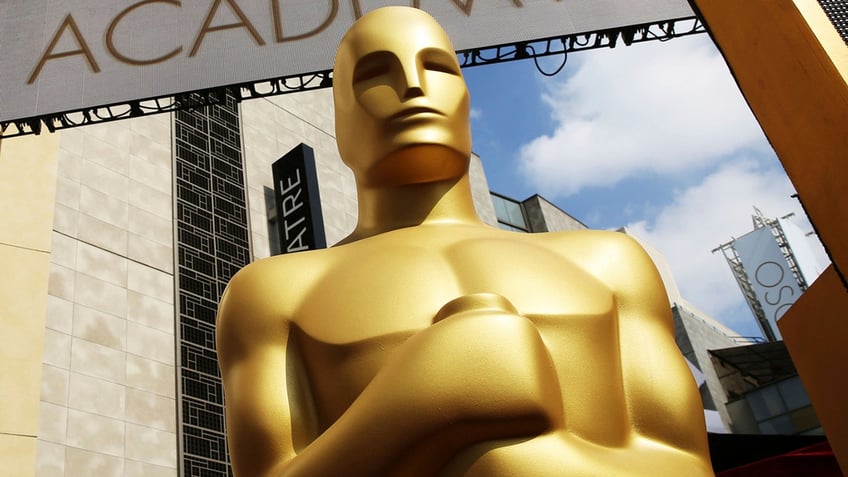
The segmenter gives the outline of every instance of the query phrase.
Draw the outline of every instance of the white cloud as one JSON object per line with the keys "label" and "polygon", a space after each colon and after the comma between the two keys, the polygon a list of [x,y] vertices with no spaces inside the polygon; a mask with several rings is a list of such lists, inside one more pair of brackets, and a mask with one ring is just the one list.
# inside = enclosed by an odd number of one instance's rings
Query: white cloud
{"label": "white cloud", "polygon": [[743,334],[751,334],[756,327],[750,312],[746,312],[743,298],[721,252],[711,253],[712,249],[753,229],[751,216],[754,212],[752,206],[757,206],[767,217],[774,218],[792,212],[796,213],[795,219],[804,230],[810,230],[797,201],[789,196],[795,192],[788,179],[776,163],[767,169],[755,161],[737,158],[706,178],[699,184],[678,193],[673,202],[665,207],[653,218],[632,223],[627,226],[630,232],[646,241],[665,255],[677,281],[682,296],[694,305]]}
{"label": "white cloud", "polygon": [[558,126],[553,134],[539,137],[520,148],[521,172],[542,193],[551,197],[571,195],[586,187],[612,185],[626,177],[645,172],[670,173],[710,164],[718,158],[747,149],[764,148],[762,133],[741,96],[720,55],[705,34],[662,43],[656,42],[596,52],[581,58],[576,72],[565,81],[551,84],[543,99],[550,107]]}

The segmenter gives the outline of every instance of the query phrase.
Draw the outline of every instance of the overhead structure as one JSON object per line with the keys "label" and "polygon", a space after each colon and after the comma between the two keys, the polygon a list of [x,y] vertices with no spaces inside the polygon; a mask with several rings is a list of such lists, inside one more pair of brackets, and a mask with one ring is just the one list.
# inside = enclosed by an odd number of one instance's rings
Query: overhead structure
{"label": "overhead structure", "polygon": [[141,0],[129,5],[101,0],[33,0],[25,2],[0,1],[0,137],[8,137],[220,103],[228,92],[240,100],[331,86],[332,55],[344,31],[367,10],[390,4],[412,5],[428,11],[443,24],[453,40],[463,67],[556,55],[565,56],[570,52],[672,38],[705,31],[686,0],[643,0],[636,9],[627,0],[601,0],[477,2],[456,0],[360,2],[296,0],[217,0],[213,1]]}
{"label": "overhead structure", "polygon": [[783,227],[779,220],[766,217],[755,207],[756,214],[752,216],[754,230],[719,246],[712,252],[722,252],[766,340],[774,341],[782,339],[777,326],[777,321],[809,286],[784,232]]}

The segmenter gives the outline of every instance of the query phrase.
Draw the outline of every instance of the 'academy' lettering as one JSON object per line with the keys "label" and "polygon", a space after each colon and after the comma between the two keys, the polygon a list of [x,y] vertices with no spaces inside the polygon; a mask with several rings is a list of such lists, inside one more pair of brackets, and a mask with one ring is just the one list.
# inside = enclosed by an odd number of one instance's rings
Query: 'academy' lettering
{"label": "'academy' lettering", "polygon": [[194,43],[188,56],[191,57],[195,56],[205,36],[208,32],[225,30],[239,28],[246,28],[253,39],[259,46],[265,45],[265,41],[261,37],[255,28],[238,5],[235,0],[225,0],[232,11],[241,21],[236,23],[213,26],[211,24],[217,12],[222,0],[215,0]]}
{"label": "'academy' lettering", "polygon": [[155,3],[164,3],[180,7],[181,3],[177,0],[144,0],[129,7],[120,12],[110,23],[105,36],[104,40],[107,50],[113,57],[122,62],[133,65],[145,65],[158,63],[166,61],[177,55],[184,49],[181,45],[170,52],[162,56],[147,60],[143,60],[131,58],[119,52],[114,44],[113,37],[116,29],[118,25],[124,18],[135,10],[145,5]]}
{"label": "'academy' lettering", "polygon": [[[101,71],[88,45],[82,35],[72,15],[68,14],[65,18],[27,81],[27,84],[32,84],[35,80],[48,60],[79,55],[83,55],[92,71],[96,73]],[[69,29],[79,48],[78,50],[73,50],[57,53],[53,51],[66,29]]]}
{"label": "'academy' lettering", "polygon": [[[255,25],[245,13],[239,3],[247,0],[214,0],[205,16],[201,27],[195,37],[186,57],[193,57],[198,55],[205,39],[212,33],[229,30],[243,30],[257,46],[265,46],[266,42],[262,37]],[[99,73],[101,70],[89,45],[79,28],[72,13],[68,13],[58,27],[25,83],[30,84],[35,82],[47,63],[52,60],[82,56],[92,72]],[[172,8],[182,8],[182,0],[141,0],[120,11],[109,23],[102,36],[105,48],[109,55],[121,63],[136,66],[143,66],[165,62],[179,55],[184,49],[183,45],[176,45],[166,53],[148,58],[134,58],[119,50],[114,40],[116,32],[124,21],[130,22],[133,18],[142,13],[143,8],[163,5]],[[329,11],[325,19],[318,18],[314,27],[305,32],[286,36],[283,27],[284,9],[281,5],[284,0],[268,0],[275,43],[281,43],[295,41],[318,35],[329,27],[337,18],[341,0],[329,0]],[[449,1],[465,16],[471,16],[474,0],[409,0],[409,6],[426,9],[426,4]],[[234,23],[212,25],[218,17],[222,2],[226,4],[229,10],[237,19]],[[65,51],[55,51],[60,39],[69,35],[78,48]],[[362,0],[349,0],[354,14],[353,21],[363,15]],[[514,8],[524,7],[522,0],[510,0]],[[559,3],[563,0],[552,0]]]}

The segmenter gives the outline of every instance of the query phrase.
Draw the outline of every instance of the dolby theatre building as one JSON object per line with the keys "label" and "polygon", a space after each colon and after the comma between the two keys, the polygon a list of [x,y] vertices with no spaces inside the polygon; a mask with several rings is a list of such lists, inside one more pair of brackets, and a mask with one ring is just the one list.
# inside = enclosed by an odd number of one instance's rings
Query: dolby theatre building
{"label": "dolby theatre building", "polygon": [[[248,262],[273,255],[333,245],[355,227],[357,208],[353,176],[339,158],[334,137],[334,117],[331,91],[324,89],[238,102],[230,96],[216,106],[139,117],[0,140],[0,355],[0,474],[17,477],[108,476],[145,477],[176,476],[225,477],[232,474],[227,461],[222,385],[215,352],[215,319],[218,300],[231,277]],[[580,229],[586,227],[538,195],[519,202],[489,192],[480,159],[471,157],[471,180],[477,212],[486,223],[523,233]],[[684,325],[690,337],[709,335],[708,343],[685,350],[720,427],[732,425],[722,404],[727,400],[702,349],[733,346],[734,333],[703,316]],[[626,9],[629,16],[614,25],[631,25],[691,15],[687,2],[652,2],[676,7],[651,19]],[[674,304],[683,304],[661,255],[652,252]],[[471,2],[455,2],[438,7],[461,19],[471,15]],[[175,23],[171,10],[179,1],[141,2],[132,5],[148,7],[159,2],[164,19]],[[69,84],[62,67],[41,73],[46,83]],[[88,75],[89,50],[79,49],[70,63]],[[254,48],[252,36],[240,22],[233,37]],[[71,95],[68,90],[38,86],[38,95]],[[539,11],[563,9],[566,2],[537,2]],[[58,32],[82,38],[67,17]],[[613,45],[618,33],[597,35],[598,44]],[[9,3],[9,9],[28,10],[38,3]],[[576,32],[609,30],[576,24]],[[44,47],[41,37],[33,47],[36,59]],[[290,270],[288,281],[297,282],[299,270]],[[593,11],[595,2],[573,2]],[[12,25],[0,11],[0,26]],[[87,76],[95,89],[100,75]],[[345,5],[338,15],[353,16]],[[130,80],[146,85],[140,74]],[[200,31],[218,31],[207,23]],[[678,322],[693,314],[677,313]],[[114,30],[105,32],[108,47]],[[480,18],[500,22],[500,16]],[[506,40],[486,40],[489,46]]]}
{"label": "dolby theatre building", "polygon": [[[36,168],[40,173],[24,175],[28,184],[4,184],[2,192],[8,224],[37,216],[43,229],[18,234],[25,228],[2,231],[4,262],[11,264],[3,279],[4,311],[27,308],[26,319],[17,332],[28,343],[7,343],[4,349],[18,359],[6,375],[19,378],[2,384],[13,391],[4,396],[4,411],[31,433],[11,437],[15,454],[2,456],[3,463],[14,462],[21,474],[48,477],[92,475],[159,476],[227,476],[223,397],[214,343],[217,300],[232,275],[248,262],[275,254],[331,245],[345,236],[355,225],[357,211],[354,178],[339,157],[335,146],[332,95],[327,89],[164,114],[5,140],[0,144],[0,168]],[[490,193],[479,158],[472,156],[471,169],[475,206],[485,222],[522,233],[581,229],[585,226],[538,195],[521,202]],[[648,246],[668,286],[671,302],[682,302],[662,256]],[[710,347],[732,346],[734,332],[721,328]],[[706,397],[711,390],[701,386],[705,401],[724,402],[724,396]],[[48,181],[56,181],[55,198],[38,192],[50,189]],[[32,235],[35,246],[17,246]],[[299,270],[291,270],[289,279],[296,282]],[[722,327],[710,319],[708,328]],[[690,357],[711,378],[706,368]]]}

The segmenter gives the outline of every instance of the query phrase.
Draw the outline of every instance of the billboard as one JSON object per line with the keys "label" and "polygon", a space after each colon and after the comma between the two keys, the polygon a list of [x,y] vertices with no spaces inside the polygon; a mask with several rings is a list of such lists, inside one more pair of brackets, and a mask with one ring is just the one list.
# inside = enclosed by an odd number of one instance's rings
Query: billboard
{"label": "billboard", "polygon": [[301,143],[272,164],[277,222],[281,254],[323,248],[327,246],[325,236],[314,153],[311,147]]}
{"label": "billboard", "polygon": [[695,16],[685,0],[394,0],[0,0],[0,122],[79,110],[87,108],[327,70],[331,69],[335,49],[345,31],[359,16],[378,7],[390,5],[414,6],[430,13],[445,27],[458,50],[463,50]]}
{"label": "billboard", "polygon": [[771,228],[767,226],[756,229],[733,241],[733,246],[747,275],[773,334],[777,339],[781,338],[776,322],[790,307],[802,293],[791,268],[778,244]]}

